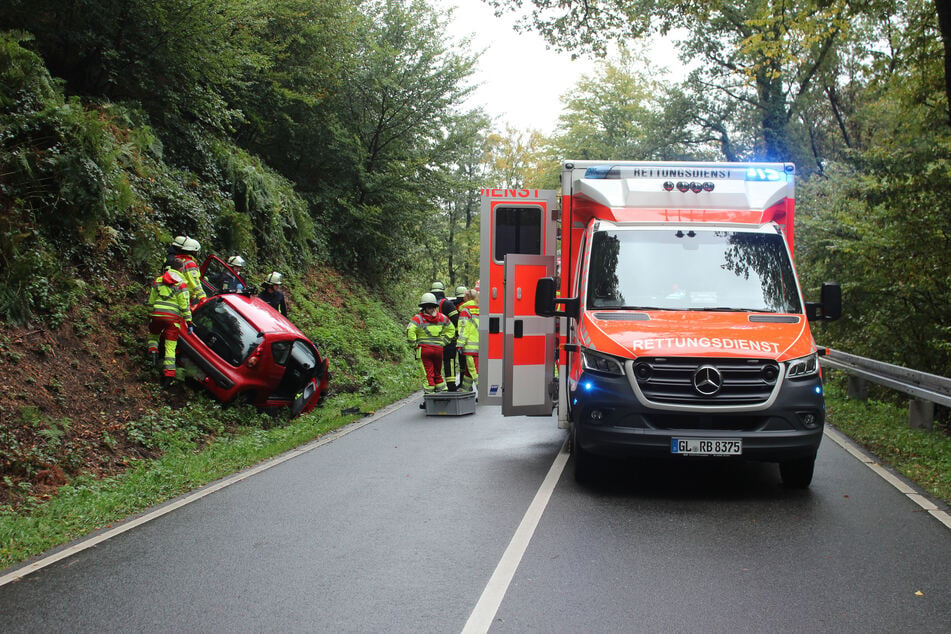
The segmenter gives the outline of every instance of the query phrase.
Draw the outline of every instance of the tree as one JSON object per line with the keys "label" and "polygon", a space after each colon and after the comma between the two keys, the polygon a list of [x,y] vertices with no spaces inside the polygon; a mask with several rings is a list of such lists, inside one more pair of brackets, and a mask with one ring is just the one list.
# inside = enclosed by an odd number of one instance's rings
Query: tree
{"label": "tree", "polygon": [[558,131],[551,143],[558,157],[577,159],[607,159],[652,160],[683,158],[687,152],[687,144],[691,141],[689,127],[679,125],[674,119],[665,116],[664,106],[665,88],[647,74],[650,65],[642,55],[634,55],[622,46],[620,59],[599,66],[594,76],[584,76],[562,99],[565,109],[558,122]]}
{"label": "tree", "polygon": [[[604,54],[606,40],[642,37],[649,33],[683,32],[687,35],[681,43],[681,56],[684,61],[699,63],[687,84],[687,91],[700,102],[705,93],[716,91],[750,112],[740,117],[758,122],[758,133],[753,147],[738,150],[733,146],[738,156],[763,160],[794,160],[800,152],[789,130],[818,75],[829,67],[832,53],[844,37],[854,12],[846,0],[818,0],[790,5],[762,0],[695,2],[688,0],[611,0],[596,4],[581,0],[533,0],[534,9],[529,22],[556,47]],[[696,117],[696,122],[711,126],[709,131],[722,137],[731,124],[710,113]],[[503,11],[511,4],[502,0],[494,0],[493,4]]]}
{"label": "tree", "polygon": [[332,111],[326,122],[328,140],[323,160],[314,163],[313,180],[302,182],[314,204],[316,217],[327,233],[327,243],[335,262],[373,282],[385,281],[412,267],[419,254],[416,245],[425,243],[447,192],[442,187],[444,173],[454,168],[445,151],[446,140],[455,138],[459,107],[470,90],[463,81],[471,75],[475,58],[450,50],[445,34],[446,16],[421,1],[376,0],[364,4],[363,35],[353,53],[353,64],[347,65],[340,90],[327,104]]}

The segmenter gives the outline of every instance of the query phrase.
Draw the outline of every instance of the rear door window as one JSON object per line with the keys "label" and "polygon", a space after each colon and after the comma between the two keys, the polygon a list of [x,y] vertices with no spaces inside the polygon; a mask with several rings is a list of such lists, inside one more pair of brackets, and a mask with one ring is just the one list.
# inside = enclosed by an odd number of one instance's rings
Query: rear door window
{"label": "rear door window", "polygon": [[286,341],[276,342],[271,345],[273,357],[276,363],[285,367],[285,372],[280,384],[275,392],[275,397],[292,399],[316,376],[318,360],[314,347],[308,342],[297,339],[293,343]]}
{"label": "rear door window", "polygon": [[240,366],[254,350],[260,342],[263,335],[256,330],[245,318],[219,297],[201,305],[193,314],[193,320],[196,335],[216,354],[229,364],[236,367]]}

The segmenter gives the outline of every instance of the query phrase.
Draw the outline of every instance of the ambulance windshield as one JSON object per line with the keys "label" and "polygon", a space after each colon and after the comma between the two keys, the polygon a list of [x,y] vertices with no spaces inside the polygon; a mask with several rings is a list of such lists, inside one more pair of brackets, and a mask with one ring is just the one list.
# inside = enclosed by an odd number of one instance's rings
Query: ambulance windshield
{"label": "ambulance windshield", "polygon": [[613,229],[595,232],[592,241],[587,290],[587,307],[593,309],[636,309],[802,313],[797,284],[783,237],[777,233],[689,229]]}

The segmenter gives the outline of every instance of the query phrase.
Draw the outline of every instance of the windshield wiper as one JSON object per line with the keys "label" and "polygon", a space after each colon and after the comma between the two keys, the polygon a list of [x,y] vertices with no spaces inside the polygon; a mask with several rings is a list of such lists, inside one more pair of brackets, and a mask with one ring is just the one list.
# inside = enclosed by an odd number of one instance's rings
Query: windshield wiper
{"label": "windshield wiper", "polygon": [[715,307],[697,307],[686,309],[693,311],[727,312],[745,312],[768,313],[775,313],[775,310],[759,308],[733,307],[723,306],[719,306]]}

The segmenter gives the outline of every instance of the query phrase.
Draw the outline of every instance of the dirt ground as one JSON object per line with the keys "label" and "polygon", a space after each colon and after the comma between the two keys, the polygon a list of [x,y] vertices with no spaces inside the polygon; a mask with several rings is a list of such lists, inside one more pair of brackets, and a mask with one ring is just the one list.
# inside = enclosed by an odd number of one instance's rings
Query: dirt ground
{"label": "dirt ground", "polygon": [[158,406],[170,398],[173,405],[181,406],[183,395],[172,392],[164,394],[157,389],[157,375],[149,369],[143,350],[127,350],[102,319],[86,315],[82,321],[100,325],[83,337],[77,335],[72,319],[55,329],[39,327],[18,328],[0,324],[0,494],[0,505],[18,504],[31,495],[43,500],[57,487],[81,472],[104,476],[121,471],[131,459],[144,456],[143,449],[129,442],[123,433],[124,422],[140,417],[144,410]]}
{"label": "dirt ground", "polygon": [[[141,418],[143,413],[163,405],[179,408],[195,395],[179,383],[164,391],[158,387],[159,372],[148,364],[145,347],[146,331],[144,322],[134,334],[117,332],[104,306],[94,303],[77,306],[61,325],[55,328],[36,326],[21,328],[0,323],[0,506],[11,505],[15,507],[31,499],[45,500],[60,486],[81,473],[102,477],[121,472],[134,458],[152,457],[147,449],[131,441],[125,434],[125,423]],[[313,270],[305,281],[315,301],[339,307],[346,292],[353,292],[345,278],[327,269]]]}

